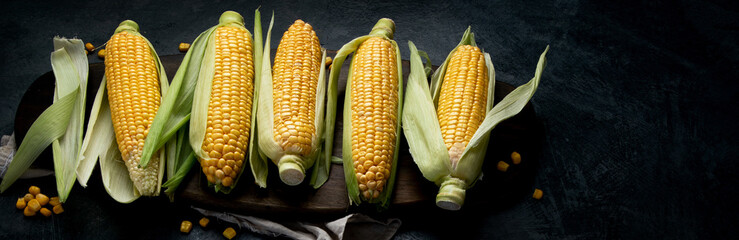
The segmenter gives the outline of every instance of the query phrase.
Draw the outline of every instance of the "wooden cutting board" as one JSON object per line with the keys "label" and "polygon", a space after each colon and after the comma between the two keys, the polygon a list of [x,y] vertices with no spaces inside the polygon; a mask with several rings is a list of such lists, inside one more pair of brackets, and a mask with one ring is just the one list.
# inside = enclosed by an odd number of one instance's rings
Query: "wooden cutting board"
{"label": "wooden cutting board", "polygon": [[[240,213],[263,215],[281,215],[290,214],[309,215],[320,214],[324,216],[338,215],[356,211],[373,211],[375,209],[350,207],[345,186],[343,168],[338,164],[332,164],[329,180],[319,189],[314,189],[305,183],[294,187],[287,186],[279,180],[276,167],[271,162],[267,189],[261,189],[256,185],[248,167],[236,188],[230,195],[218,194],[208,187],[197,163],[178,190],[176,200],[183,201],[202,207]],[[468,191],[463,211],[474,211],[479,208],[498,208],[490,206],[513,203],[529,193],[541,151],[544,133],[542,124],[537,119],[531,104],[528,104],[520,114],[499,124],[493,131],[483,170],[483,179]],[[398,148],[399,154],[397,177],[395,189],[390,211],[398,211],[402,209],[435,208],[434,201],[438,187],[424,179],[409,154],[407,143],[403,137]],[[41,76],[32,84],[24,95],[16,113],[15,132],[19,141],[23,138],[33,122],[52,102],[54,85],[54,76],[52,72],[47,72]],[[350,59],[347,60],[339,80],[339,100],[336,131],[334,142],[334,156],[341,156],[341,148],[343,96]],[[87,97],[88,114],[104,72],[104,63],[92,63],[90,69]],[[174,75],[185,54],[160,56],[170,81]],[[510,155],[513,150],[521,153],[523,160],[520,165],[511,165],[508,172],[497,171],[496,167],[497,161],[504,160],[510,163]],[[496,82],[495,97],[496,103],[513,90],[513,86],[502,82]],[[50,149],[47,149],[34,164],[39,167],[53,169]],[[403,75],[406,80],[409,70],[409,62],[403,60]],[[337,51],[329,51],[328,56],[334,56]]]}

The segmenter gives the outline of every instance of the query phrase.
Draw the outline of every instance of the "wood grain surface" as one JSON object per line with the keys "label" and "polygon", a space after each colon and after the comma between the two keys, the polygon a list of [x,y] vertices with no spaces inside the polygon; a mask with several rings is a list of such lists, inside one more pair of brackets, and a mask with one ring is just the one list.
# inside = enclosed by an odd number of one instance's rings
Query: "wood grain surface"
{"label": "wood grain surface", "polygon": [[[305,182],[299,186],[291,187],[284,184],[279,180],[276,167],[270,162],[268,188],[262,189],[255,184],[248,167],[237,188],[230,194],[218,194],[208,187],[197,164],[193,168],[178,190],[177,199],[185,201],[193,205],[231,212],[275,216],[290,214],[307,216],[317,214],[324,216],[336,216],[350,212],[375,212],[373,207],[354,207],[349,205],[342,166],[338,164],[332,164],[329,180],[319,189],[314,189]],[[464,209],[497,209],[501,206],[514,203],[530,192],[541,151],[544,133],[543,126],[537,118],[531,105],[529,103],[520,114],[499,124],[493,131],[483,170],[483,178],[472,188],[468,190]],[[438,187],[424,179],[410,156],[407,143],[403,137],[398,147],[399,155],[396,185],[390,210],[400,212],[404,209],[422,209],[435,208],[434,200]],[[32,123],[51,103],[54,85],[54,77],[52,72],[48,72],[37,79],[24,95],[16,115],[16,135],[21,140]],[[90,65],[87,105],[89,111],[104,71],[103,63],[95,63]],[[497,161],[505,160],[510,163],[510,155],[511,151],[518,151],[524,157],[520,165],[511,165],[508,172],[503,173],[496,170]],[[175,73],[184,55],[161,56],[161,60],[170,79]],[[496,103],[515,88],[511,85],[496,81],[495,98]],[[341,121],[337,121],[333,156],[341,156]],[[350,58],[346,60],[339,81],[339,100],[342,100]],[[39,158],[44,160],[35,162],[36,167],[53,168],[49,148]],[[343,101],[339,101],[336,119],[342,120]],[[403,74],[405,80],[409,70],[409,62],[403,60]],[[336,51],[329,51],[328,56],[334,56]]]}

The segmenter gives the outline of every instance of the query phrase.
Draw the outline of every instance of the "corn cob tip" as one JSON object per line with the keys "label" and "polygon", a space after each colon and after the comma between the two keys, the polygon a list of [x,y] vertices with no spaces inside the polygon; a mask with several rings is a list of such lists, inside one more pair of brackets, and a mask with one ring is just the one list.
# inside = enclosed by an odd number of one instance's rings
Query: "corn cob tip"
{"label": "corn cob tip", "polygon": [[244,25],[244,19],[242,15],[237,12],[229,10],[230,11],[226,11],[220,16],[219,21],[219,23],[222,24],[236,23],[242,26]]}
{"label": "corn cob tip", "polygon": [[279,160],[278,164],[280,179],[286,184],[290,186],[295,186],[299,184],[304,180],[305,176],[305,169],[302,164],[302,160],[298,156],[294,155],[285,155]]}
{"label": "corn cob tip", "polygon": [[465,182],[460,179],[452,177],[448,177],[442,182],[438,195],[437,193],[436,202],[437,206],[443,209],[455,211],[461,209],[462,204],[463,205],[466,193],[465,188]]}
{"label": "corn cob tip", "polygon": [[134,21],[130,20],[126,20],[122,22],[121,22],[117,28],[116,29],[114,33],[118,33],[124,31],[128,31],[139,32],[139,25]]}
{"label": "corn cob tip", "polygon": [[394,37],[395,25],[394,21],[388,18],[382,18],[375,24],[370,33],[370,35],[378,35],[385,36],[391,39]]}

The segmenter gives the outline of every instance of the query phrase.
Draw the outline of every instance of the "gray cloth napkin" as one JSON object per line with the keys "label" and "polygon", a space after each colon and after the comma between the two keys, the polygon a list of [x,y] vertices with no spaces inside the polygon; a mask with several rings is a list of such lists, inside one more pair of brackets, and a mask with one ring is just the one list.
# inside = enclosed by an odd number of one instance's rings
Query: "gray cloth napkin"
{"label": "gray cloth napkin", "polygon": [[384,222],[373,219],[365,215],[356,213],[350,214],[346,216],[330,222],[322,223],[291,221],[279,223],[265,219],[254,217],[222,212],[215,212],[195,207],[191,207],[205,216],[214,217],[220,220],[236,224],[253,232],[272,237],[277,237],[281,236],[299,240],[308,239],[317,239],[321,240],[328,239],[391,239],[401,225],[400,219],[394,218],[389,219]]}

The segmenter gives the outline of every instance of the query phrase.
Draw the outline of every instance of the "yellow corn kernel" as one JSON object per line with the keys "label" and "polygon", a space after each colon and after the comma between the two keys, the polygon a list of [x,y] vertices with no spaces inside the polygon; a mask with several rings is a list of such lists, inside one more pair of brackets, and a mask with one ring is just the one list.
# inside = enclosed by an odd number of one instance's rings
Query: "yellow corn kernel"
{"label": "yellow corn kernel", "polygon": [[61,204],[60,200],[59,202],[59,197],[51,197],[49,200],[49,204],[53,206],[56,206]]}
{"label": "yellow corn kernel", "polygon": [[327,67],[331,65],[332,64],[332,60],[334,60],[329,56],[328,55],[325,59],[325,66],[327,66]]}
{"label": "yellow corn kernel", "polygon": [[52,212],[47,208],[41,208],[40,211],[41,214],[47,217],[51,216]]}
{"label": "yellow corn kernel", "polygon": [[228,239],[232,239],[236,235],[236,231],[233,228],[229,227],[224,230],[223,235],[225,237]]}
{"label": "yellow corn kernel", "polygon": [[358,163],[354,167],[359,184],[365,184],[366,190],[361,190],[361,196],[366,200],[378,198],[384,187],[390,174],[391,165],[395,149],[396,136],[398,96],[399,81],[397,77],[397,66],[396,51],[389,40],[378,37],[371,37],[361,44],[356,53],[352,72],[351,87],[352,160]]}
{"label": "yellow corn kernel", "polygon": [[18,198],[17,202],[16,203],[16,208],[19,209],[24,209],[27,205],[26,201],[22,198]]}
{"label": "yellow corn kernel", "polygon": [[178,50],[181,52],[187,52],[189,49],[191,45],[188,43],[180,43],[178,47]]}
{"label": "yellow corn kernel", "polygon": [[207,226],[209,223],[209,219],[205,217],[201,218],[199,221],[199,225],[202,227],[207,227]]}
{"label": "yellow corn kernel", "polygon": [[533,194],[533,198],[538,200],[542,198],[543,194],[542,190],[541,190],[537,188],[537,190],[536,188]]}
{"label": "yellow corn kernel", "polygon": [[57,205],[52,208],[54,209],[52,209],[55,214],[60,214],[64,212],[64,210],[61,204],[59,205]]}
{"label": "yellow corn kernel", "polygon": [[43,206],[50,202],[50,198],[45,195],[41,193],[37,194],[35,199],[36,199],[41,206]]}
{"label": "yellow corn kernel", "polygon": [[33,199],[27,203],[27,209],[28,207],[31,211],[36,212],[41,208],[41,205],[39,203],[36,199]]}
{"label": "yellow corn kernel", "polygon": [[85,47],[87,51],[92,51],[94,50],[94,46],[93,44],[88,42],[88,43],[85,44]]}
{"label": "yellow corn kernel", "polygon": [[521,156],[518,152],[514,151],[514,153],[513,151],[511,155],[511,159],[513,163],[514,164],[520,164],[521,160]]}
{"label": "yellow corn kernel", "polygon": [[33,194],[29,193],[25,194],[23,198],[25,202],[29,202],[30,200],[35,199],[35,196]]}
{"label": "yellow corn kernel", "polygon": [[508,169],[510,165],[507,163],[503,161],[499,161],[497,165],[497,169],[502,172],[506,172]]}
{"label": "yellow corn kernel", "polygon": [[189,233],[191,231],[192,227],[192,223],[189,221],[185,220],[181,222],[180,231],[183,233]]}
{"label": "yellow corn kernel", "polygon": [[35,216],[37,211],[33,211],[30,207],[31,206],[27,206],[24,210],[24,215],[28,217]]}
{"label": "yellow corn kernel", "polygon": [[487,100],[488,84],[488,73],[484,56],[479,48],[468,45],[462,45],[455,50],[450,59],[441,88],[437,112],[443,138],[450,155],[453,167],[455,167],[470,140],[485,117]]}
{"label": "yellow corn kernel", "polygon": [[101,49],[97,52],[97,55],[100,59],[104,59],[106,55],[106,51],[105,49]]}
{"label": "yellow corn kernel", "polygon": [[316,136],[315,130],[316,98],[319,73],[322,53],[319,41],[311,25],[297,19],[284,34],[276,52],[273,73],[273,88],[274,140],[285,150],[286,154],[307,156],[312,150],[311,146]]}
{"label": "yellow corn kernel", "polygon": [[38,194],[40,193],[40,188],[36,186],[32,186],[30,187],[29,188],[29,193],[33,195],[34,197]]}
{"label": "yellow corn kernel", "polygon": [[154,57],[148,44],[144,38],[138,35],[123,31],[112,36],[106,45],[105,72],[107,83],[108,96],[117,143],[124,162],[129,171],[130,176],[137,190],[144,196],[152,196],[158,193],[159,154],[153,154],[148,166],[144,168],[138,168],[145,139],[152,121],[159,107],[161,98],[158,72]]}
{"label": "yellow corn kernel", "polygon": [[[211,94],[207,114],[207,126],[202,148],[211,159],[199,159],[203,170],[209,182],[227,187],[232,186],[238,174],[244,167],[244,159],[247,149],[251,125],[253,93],[254,68],[251,38],[248,32],[242,28],[223,26],[215,29],[215,60]],[[227,176],[226,171],[232,173]]]}

